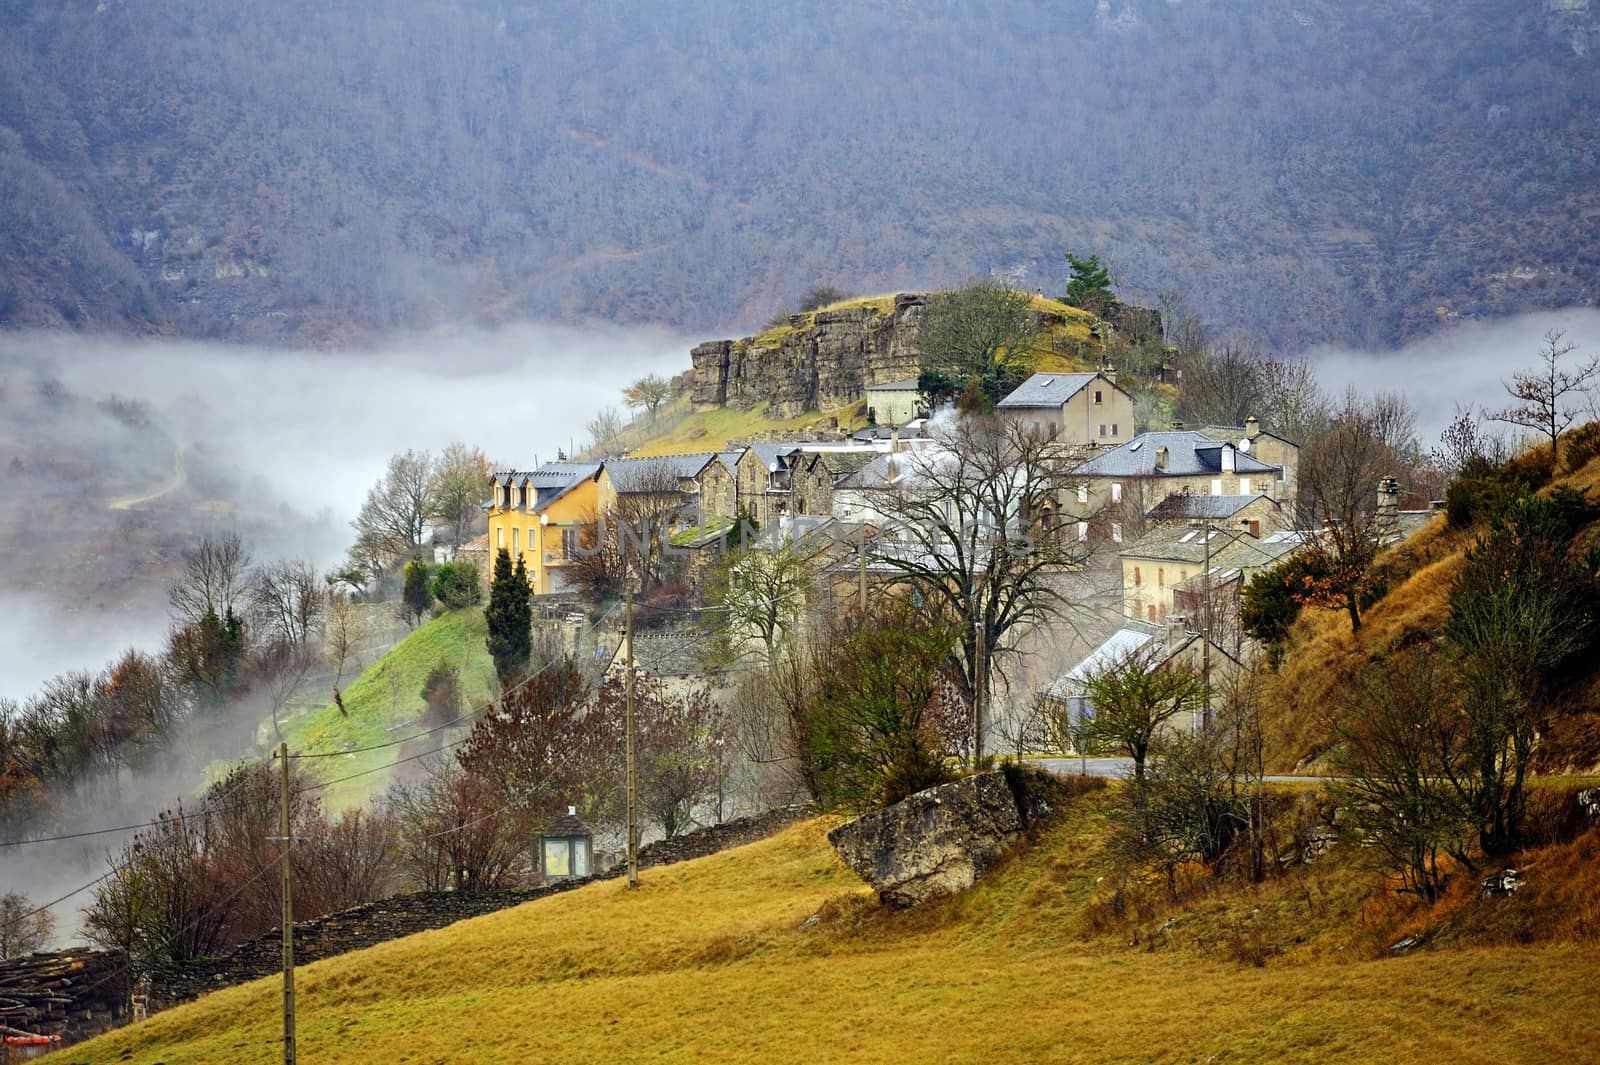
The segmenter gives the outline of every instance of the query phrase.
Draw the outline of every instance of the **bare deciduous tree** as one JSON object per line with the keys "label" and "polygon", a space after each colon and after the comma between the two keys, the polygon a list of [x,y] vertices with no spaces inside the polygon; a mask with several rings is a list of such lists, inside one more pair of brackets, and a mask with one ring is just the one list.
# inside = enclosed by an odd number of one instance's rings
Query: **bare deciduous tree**
{"label": "bare deciduous tree", "polygon": [[485,514],[483,508],[490,495],[490,465],[483,452],[462,442],[452,442],[441,453],[434,471],[430,491],[437,517],[451,526],[454,547],[459,547]]}
{"label": "bare deciduous tree", "polygon": [[239,533],[233,530],[216,539],[206,535],[193,550],[185,552],[185,566],[183,574],[169,592],[169,599],[180,624],[197,624],[209,613],[221,619],[231,612],[242,615],[242,606],[250,587],[251,558]]}
{"label": "bare deciduous tree", "polygon": [[1161,734],[1178,715],[1196,710],[1205,697],[1205,681],[1199,673],[1176,663],[1161,663],[1157,646],[1148,645],[1120,655],[1089,673],[1084,682],[1086,702],[1092,710],[1085,731],[1085,740],[1094,747],[1115,750],[1132,758],[1135,784],[1143,784],[1147,760]]}
{"label": "bare deciduous tree", "polygon": [[1504,386],[1517,405],[1488,414],[1491,419],[1535,430],[1549,439],[1554,458],[1559,435],[1573,424],[1577,416],[1576,410],[1565,403],[1567,397],[1587,391],[1591,382],[1600,377],[1600,356],[1594,356],[1570,370],[1563,367],[1563,361],[1576,350],[1576,345],[1566,341],[1564,331],[1552,330],[1544,335],[1544,347],[1538,352],[1539,364],[1534,369],[1516,372]]}
{"label": "bare deciduous tree", "polygon": [[250,587],[251,616],[257,638],[282,642],[299,653],[309,653],[313,636],[321,624],[327,609],[327,593],[325,584],[311,563],[303,560],[280,560],[260,567],[255,573]]}
{"label": "bare deciduous tree", "polygon": [[49,944],[54,932],[54,919],[47,909],[35,912],[36,907],[25,897],[11,891],[0,896],[0,962],[39,950]]}
{"label": "bare deciduous tree", "polygon": [[[1003,675],[1017,652],[1007,637],[1062,615],[1067,602],[1058,582],[1061,571],[1082,565],[1089,548],[1040,521],[1055,497],[1053,446],[1033,437],[1019,425],[1008,426],[993,418],[965,418],[938,432],[936,447],[905,453],[897,488],[878,504],[892,524],[891,534],[875,540],[869,557],[892,573],[894,582],[915,588],[934,609],[955,621],[957,642],[951,657],[969,705],[987,705],[994,675]],[[982,756],[982,723],[974,723],[975,754]]]}
{"label": "bare deciduous tree", "polygon": [[391,457],[385,474],[371,489],[352,526],[357,534],[357,541],[372,557],[390,560],[415,556],[420,549],[429,523],[438,513],[437,502],[433,494],[436,461],[427,453],[409,450]]}

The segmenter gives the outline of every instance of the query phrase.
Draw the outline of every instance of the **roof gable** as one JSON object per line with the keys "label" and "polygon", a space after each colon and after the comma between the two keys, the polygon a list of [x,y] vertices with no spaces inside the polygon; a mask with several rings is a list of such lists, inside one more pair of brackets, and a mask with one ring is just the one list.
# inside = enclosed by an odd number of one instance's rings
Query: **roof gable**
{"label": "roof gable", "polygon": [[[1036,373],[1031,376],[996,405],[1000,409],[1059,407],[1094,380],[1102,376],[1097,373],[1078,373],[1056,374]],[[1106,385],[1115,388],[1115,384],[1107,380]]]}

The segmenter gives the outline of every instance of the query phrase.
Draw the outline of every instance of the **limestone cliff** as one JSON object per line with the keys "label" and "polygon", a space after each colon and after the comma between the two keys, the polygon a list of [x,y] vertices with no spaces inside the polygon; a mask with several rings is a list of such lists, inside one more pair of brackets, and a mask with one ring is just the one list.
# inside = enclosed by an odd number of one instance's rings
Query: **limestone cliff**
{"label": "limestone cliff", "polygon": [[692,398],[697,407],[726,406],[749,408],[764,404],[774,416],[787,417],[813,410],[829,410],[860,400],[866,387],[918,375],[917,327],[928,298],[923,294],[906,293],[858,305],[789,316],[787,324],[745,339],[712,341],[698,345],[691,353],[694,369]]}

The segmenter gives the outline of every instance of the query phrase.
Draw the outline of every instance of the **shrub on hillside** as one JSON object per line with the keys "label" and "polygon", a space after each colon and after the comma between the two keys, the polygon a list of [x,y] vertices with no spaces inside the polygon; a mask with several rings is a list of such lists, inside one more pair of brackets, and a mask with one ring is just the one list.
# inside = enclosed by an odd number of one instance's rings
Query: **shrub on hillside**
{"label": "shrub on hillside", "polygon": [[478,570],[474,564],[465,560],[441,564],[434,573],[431,590],[434,598],[447,609],[459,609],[476,604],[481,601],[481,591]]}
{"label": "shrub on hillside", "polygon": [[1577,471],[1583,467],[1600,453],[1600,421],[1592,421],[1568,433],[1565,439],[1565,463],[1567,471]]}
{"label": "shrub on hillside", "polygon": [[453,721],[461,716],[464,704],[459,669],[442,657],[426,676],[420,693],[425,703],[424,721],[431,726]]}

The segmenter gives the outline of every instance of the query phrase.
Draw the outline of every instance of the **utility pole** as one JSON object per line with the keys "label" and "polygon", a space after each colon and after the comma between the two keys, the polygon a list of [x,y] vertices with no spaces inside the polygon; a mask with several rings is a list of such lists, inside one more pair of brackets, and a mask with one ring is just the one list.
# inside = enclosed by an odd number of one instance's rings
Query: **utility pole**
{"label": "utility pole", "polygon": [[1213,526],[1207,522],[1202,525],[1204,541],[1204,568],[1202,584],[1203,605],[1202,668],[1203,690],[1203,725],[1209,726],[1212,714],[1210,655],[1212,636],[1211,557],[1210,542]]}
{"label": "utility pole", "polygon": [[867,563],[866,540],[866,525],[864,521],[861,526],[858,559],[858,586],[859,608],[861,618],[865,619],[867,611]]}
{"label": "utility pole", "polygon": [[630,589],[626,594],[625,621],[625,792],[627,847],[627,879],[630,890],[638,888],[638,862],[637,772],[635,734],[633,627],[633,612],[632,593]]}
{"label": "utility pole", "polygon": [[975,651],[974,678],[974,768],[980,768],[983,760],[986,675],[985,662],[985,634],[983,618],[974,621]]}
{"label": "utility pole", "polygon": [[294,971],[293,914],[291,895],[291,849],[292,845],[288,743],[282,742],[278,752],[281,763],[281,783],[280,826],[282,841],[282,911],[281,918],[282,940],[284,1061],[285,1065],[295,1065],[296,1056]]}

